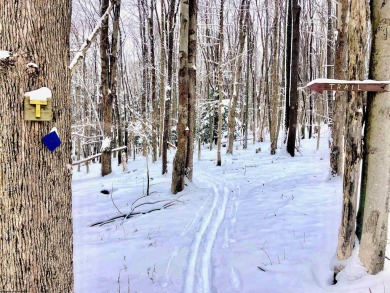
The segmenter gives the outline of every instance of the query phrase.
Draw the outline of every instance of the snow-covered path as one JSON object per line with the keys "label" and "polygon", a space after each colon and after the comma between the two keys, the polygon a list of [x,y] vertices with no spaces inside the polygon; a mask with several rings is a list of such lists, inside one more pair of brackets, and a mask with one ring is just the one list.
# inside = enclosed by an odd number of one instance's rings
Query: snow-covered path
{"label": "snow-covered path", "polygon": [[229,194],[230,193],[227,187],[222,188],[215,185],[213,187],[213,201],[211,207],[202,218],[199,229],[195,234],[191,247],[190,255],[187,267],[185,287],[184,293],[200,292],[204,292],[206,293],[213,292],[211,287],[212,273],[212,249],[216,240],[218,231],[223,220],[224,220]]}
{"label": "snow-covered path", "polygon": [[[302,154],[292,158],[280,151],[276,156],[268,156],[267,143],[253,145],[244,151],[239,145],[232,155],[223,157],[222,167],[215,166],[216,153],[203,150],[201,161],[195,161],[194,182],[189,184],[179,196],[181,203],[167,209],[98,227],[89,227],[92,223],[117,215],[117,209],[127,212],[134,201],[142,195],[145,189],[145,161],[141,158],[128,164],[129,172],[124,174],[118,169],[111,175],[101,179],[98,168],[89,174],[74,174],[74,186],[75,292],[136,292],[152,293],[156,292],[211,293],[249,292],[268,293],[315,293],[327,292],[350,293],[383,292],[383,285],[390,287],[390,282],[382,282],[382,277],[365,277],[354,282],[331,285],[333,275],[330,265],[336,249],[338,228],[341,210],[341,180],[337,178],[328,179],[328,152],[325,139],[319,152],[315,152],[315,140],[305,142],[301,149]],[[160,163],[151,166],[151,193],[149,201],[176,199],[170,192],[170,175],[160,175]],[[109,189],[110,195],[100,194],[101,189]],[[266,151],[256,154],[254,149],[260,147]]]}

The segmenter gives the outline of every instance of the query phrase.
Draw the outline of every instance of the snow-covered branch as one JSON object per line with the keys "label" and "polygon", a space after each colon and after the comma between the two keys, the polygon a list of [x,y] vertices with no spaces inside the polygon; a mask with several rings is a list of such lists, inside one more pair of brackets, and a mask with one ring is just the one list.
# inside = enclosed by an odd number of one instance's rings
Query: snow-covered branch
{"label": "snow-covered branch", "polygon": [[74,57],[69,66],[70,71],[71,69],[71,74],[73,75],[75,69],[82,58],[84,58],[86,52],[87,52],[91,45],[95,40],[102,26],[103,21],[107,19],[114,6],[114,1],[110,1],[110,4],[106,11],[99,20],[96,25],[94,29],[84,42]]}

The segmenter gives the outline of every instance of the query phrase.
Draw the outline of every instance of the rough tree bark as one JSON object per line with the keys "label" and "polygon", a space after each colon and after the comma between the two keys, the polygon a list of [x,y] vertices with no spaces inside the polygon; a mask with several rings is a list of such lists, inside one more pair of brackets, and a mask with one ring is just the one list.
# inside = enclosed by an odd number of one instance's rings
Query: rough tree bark
{"label": "rough tree bark", "polygon": [[[387,92],[374,94],[368,98],[368,117],[366,127],[365,150],[362,185],[362,198],[364,209],[362,213],[363,222],[362,227],[359,257],[365,267],[370,274],[375,274],[383,270],[384,265],[387,236],[389,206],[390,184],[390,152],[389,148],[390,142],[390,136],[387,130],[390,129],[390,94]],[[375,80],[390,80],[389,68],[390,64],[389,52],[390,41],[388,37],[388,32],[390,29],[390,3],[377,0],[371,1],[371,9],[373,36],[373,43],[371,56],[370,77]]]}
{"label": "rough tree bark", "polygon": [[[71,162],[71,128],[69,50],[71,0],[58,0],[48,5],[47,1],[20,1],[16,6],[14,1],[0,1],[0,50],[12,51],[12,57],[0,60],[0,163],[0,291],[27,292],[73,292],[72,233],[72,208],[71,175],[67,167]],[[44,86],[51,89],[53,97],[53,121],[40,122],[23,120],[24,93]],[[55,125],[62,143],[52,154],[40,141]],[[35,63],[39,68],[26,67],[29,62]]]}
{"label": "rough tree bark", "polygon": [[289,154],[293,157],[295,156],[295,146],[297,126],[298,112],[298,103],[299,99],[298,86],[298,79],[299,55],[300,43],[299,45],[300,30],[299,26],[300,20],[300,14],[301,8],[299,5],[297,0],[293,0],[292,6],[293,12],[293,27],[292,50],[291,75],[290,95],[289,126],[288,138],[287,143],[287,150]]}
{"label": "rough tree bark", "polygon": [[[343,204],[341,225],[339,231],[337,256],[338,260],[344,260],[351,256],[355,241],[355,228],[357,205],[360,176],[360,168],[362,153],[362,138],[363,94],[358,92],[349,92],[347,98],[348,100],[346,118],[345,143],[345,155],[343,189]],[[366,50],[365,45],[367,41],[367,30],[366,21],[367,17],[366,10],[366,0],[353,0],[351,3],[351,8],[349,24],[349,31],[353,29],[354,33],[350,34],[348,44],[349,52],[348,79],[355,80],[364,79],[366,71],[365,68],[365,63]],[[336,271],[341,269],[343,267],[338,267]]]}
{"label": "rough tree bark", "polygon": [[178,80],[179,92],[178,115],[177,132],[178,140],[176,153],[173,162],[172,181],[171,190],[173,194],[175,194],[183,190],[185,185],[186,167],[187,149],[188,137],[186,129],[188,125],[188,96],[189,92],[188,63],[188,52],[189,30],[189,0],[180,0],[180,30],[179,53],[179,67]]}

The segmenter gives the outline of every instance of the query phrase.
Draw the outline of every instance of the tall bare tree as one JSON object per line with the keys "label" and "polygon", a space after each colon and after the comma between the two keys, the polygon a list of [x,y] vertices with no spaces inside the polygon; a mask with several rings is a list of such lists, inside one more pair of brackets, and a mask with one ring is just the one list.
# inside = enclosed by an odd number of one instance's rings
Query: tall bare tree
{"label": "tall bare tree", "polygon": [[218,93],[219,97],[218,102],[218,124],[217,155],[217,166],[221,166],[222,158],[221,160],[222,130],[222,111],[223,89],[223,76],[222,59],[224,39],[223,33],[224,23],[224,0],[221,0],[219,14],[219,55],[218,53],[219,58],[218,63]]}
{"label": "tall bare tree", "polygon": [[238,45],[236,68],[234,78],[233,92],[233,96],[230,103],[230,108],[228,118],[228,142],[227,153],[233,154],[233,147],[234,137],[236,122],[236,112],[237,102],[241,92],[242,88],[240,84],[240,81],[242,73],[242,57],[245,45],[245,40],[247,32],[246,15],[249,11],[250,4],[250,0],[241,0],[239,16],[239,33],[237,47]]}
{"label": "tall bare tree", "polygon": [[176,4],[176,0],[170,0],[169,6],[168,21],[168,38],[167,61],[167,86],[166,90],[164,110],[165,110],[163,130],[162,153],[162,174],[168,173],[168,165],[167,167],[168,160],[167,153],[168,149],[168,145],[170,130],[170,121],[171,103],[172,93],[173,61],[173,54],[174,36],[174,32],[176,16],[175,12]]}
{"label": "tall bare tree", "polygon": [[[340,91],[335,93],[335,98],[333,106],[333,111],[332,140],[330,158],[331,171],[333,175],[342,175],[344,143],[343,139],[344,134],[346,103],[346,92]],[[349,6],[350,0],[339,0],[338,6],[342,6],[338,10],[338,30],[335,57],[335,66],[334,75],[336,79],[345,80],[347,79],[347,69],[348,47],[347,49],[348,34],[349,30],[347,25],[349,17]]]}
{"label": "tall bare tree", "polygon": [[[71,160],[71,128],[69,52],[71,1],[67,0],[54,1],[48,5],[47,1],[20,1],[16,6],[14,1],[0,1],[0,50],[10,51],[9,57],[0,58],[0,127],[3,134],[0,143],[0,270],[0,292],[73,292],[72,231],[72,208],[71,175],[67,167]],[[52,90],[52,121],[24,121],[23,110],[23,93],[40,88],[47,87]],[[62,143],[52,154],[41,142],[42,137],[49,133],[53,126],[57,128]],[[26,67],[31,62],[36,65]]]}
{"label": "tall bare tree", "polygon": [[273,58],[272,65],[273,63],[272,80],[272,95],[269,106],[269,125],[271,145],[271,155],[274,155],[276,152],[277,144],[278,118],[279,94],[279,60],[277,52],[278,52],[278,46],[279,24],[279,6],[280,4],[278,0],[275,0],[274,5],[275,9],[274,9],[273,32]]}
{"label": "tall bare tree", "polygon": [[293,156],[295,155],[295,145],[297,128],[298,118],[298,102],[299,98],[298,87],[298,68],[300,45],[300,27],[300,14],[301,8],[297,0],[292,0],[293,28],[292,30],[293,34],[292,40],[291,67],[290,96],[289,109],[289,127],[287,145],[287,150],[290,155]]}
{"label": "tall bare tree", "polygon": [[[100,34],[100,48],[101,70],[101,94],[103,102],[103,132],[105,138],[112,139],[111,126],[112,128],[112,108],[113,102],[112,95],[109,94],[109,77],[110,73],[109,62],[109,51],[110,47],[109,40],[109,18],[104,18],[102,22]],[[101,172],[102,176],[108,175],[112,172],[111,159],[111,146],[102,149],[101,162]],[[109,5],[109,0],[102,0],[100,10],[101,16],[103,16],[107,9]]]}
{"label": "tall bare tree", "polygon": [[177,150],[173,161],[172,182],[171,190],[174,195],[184,189],[184,180],[186,173],[187,144],[188,142],[188,133],[187,129],[188,125],[188,93],[189,95],[188,61],[189,25],[189,0],[180,0],[180,26],[179,61],[179,71],[178,75],[179,91],[178,117],[177,130],[178,141],[177,146]]}
{"label": "tall bare tree", "polygon": [[188,65],[187,63],[188,71],[189,84],[188,95],[188,124],[189,132],[188,136],[187,155],[186,161],[187,177],[191,182],[193,178],[193,162],[194,148],[195,126],[195,117],[196,95],[196,85],[197,81],[196,64],[197,38],[197,26],[198,0],[189,0],[189,24],[188,51]]}

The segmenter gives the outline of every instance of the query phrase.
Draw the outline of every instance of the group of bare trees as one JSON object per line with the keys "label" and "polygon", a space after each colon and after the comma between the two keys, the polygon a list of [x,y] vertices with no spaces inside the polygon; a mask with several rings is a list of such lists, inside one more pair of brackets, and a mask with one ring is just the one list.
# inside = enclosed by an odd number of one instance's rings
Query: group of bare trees
{"label": "group of bare trees", "polygon": [[[333,174],[344,175],[344,197],[342,223],[339,236],[338,259],[342,260],[350,257],[355,241],[355,229],[360,242],[360,257],[368,272],[376,273],[383,269],[387,231],[388,198],[390,191],[388,144],[390,140],[380,129],[389,129],[389,100],[385,94],[342,93],[321,95],[310,92],[304,86],[308,81],[324,76],[342,79],[373,79],[388,80],[387,32],[390,14],[390,3],[374,0],[369,4],[363,0],[317,1],[225,0],[216,1],[192,0],[73,1],[63,0],[50,4],[36,0],[32,6],[23,0],[16,6],[9,0],[0,4],[0,50],[7,53],[0,61],[0,94],[2,138],[0,142],[1,177],[0,218],[0,290],[28,290],[34,292],[72,292],[72,246],[70,149],[79,160],[101,152],[102,176],[111,173],[112,147],[125,145],[127,156],[151,155],[154,163],[161,157],[163,175],[168,172],[168,147],[177,148],[172,170],[172,193],[183,190],[185,177],[192,181],[194,143],[209,143],[210,150],[217,143],[217,166],[221,165],[222,146],[226,144],[226,153],[233,154],[235,141],[240,140],[245,149],[251,135],[253,141],[263,141],[269,134],[271,155],[286,141],[287,150],[293,157],[301,139],[316,135],[319,141],[324,121],[332,129],[331,152],[331,166]],[[23,99],[20,94],[47,85],[53,92],[53,120],[49,123],[22,120]],[[63,144],[54,154],[43,149],[40,140],[53,126],[57,128]],[[357,202],[360,195],[360,205],[356,225]],[[361,144],[363,124],[365,145]],[[75,58],[68,68],[70,55]],[[17,21],[22,14],[24,21]],[[119,153],[118,162],[124,157]]]}
{"label": "group of bare trees", "polygon": [[[181,157],[180,166],[173,164],[173,182],[184,174],[192,177],[191,157],[194,149],[194,142],[209,143],[211,150],[216,143],[218,150],[217,166],[221,164],[222,145],[226,147],[226,153],[233,154],[233,142],[239,138],[244,149],[250,139],[262,141],[269,132],[272,155],[282,146],[280,130],[284,127],[289,136],[285,138],[290,154],[294,155],[297,142],[306,135],[305,124],[311,137],[314,132],[319,132],[322,118],[329,116],[326,96],[315,100],[309,92],[297,90],[312,78],[321,76],[325,67],[327,42],[323,35],[328,25],[327,14],[323,12],[327,5],[320,1],[303,3],[303,8],[295,1],[284,3],[277,1],[222,1],[215,3],[198,0],[193,11],[198,16],[193,24],[197,31],[187,27],[187,20],[180,19],[185,14],[179,1],[140,1],[127,2],[122,9],[126,19],[117,25],[102,26],[100,45],[94,46],[85,54],[83,63],[73,76],[73,81],[81,90],[77,92],[77,86],[73,87],[74,99],[90,109],[77,108],[75,112],[75,143],[74,151],[78,158],[87,157],[100,150],[99,141],[106,136],[112,140],[112,147],[127,145],[127,154],[139,152],[145,155],[151,151],[154,163],[161,155],[162,173],[168,173],[168,162],[167,151],[169,147],[178,147],[177,157]],[[86,14],[93,19],[103,15],[107,9],[107,4],[100,6],[100,15],[93,15],[93,2],[85,3],[78,0],[74,24],[81,22],[83,29],[72,29],[72,45],[77,49],[93,28],[80,21]],[[102,175],[108,174],[109,170],[106,150],[102,155]],[[186,48],[183,44],[189,43],[187,29],[195,46]],[[86,81],[85,71],[91,73],[87,79],[102,80],[98,83]],[[113,16],[120,15],[114,9],[120,4],[114,1]],[[306,57],[310,57],[310,68],[299,64],[306,64]],[[110,31],[111,39],[101,36]],[[114,42],[119,32],[119,47]],[[310,38],[300,38],[300,34],[307,34]],[[299,21],[300,9],[304,12]],[[85,115],[76,115],[80,110]]]}

